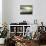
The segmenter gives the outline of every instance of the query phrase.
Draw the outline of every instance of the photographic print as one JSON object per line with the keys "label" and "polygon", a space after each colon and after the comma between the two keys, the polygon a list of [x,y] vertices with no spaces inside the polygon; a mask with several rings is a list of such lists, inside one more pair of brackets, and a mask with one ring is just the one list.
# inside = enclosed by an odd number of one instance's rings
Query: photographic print
{"label": "photographic print", "polygon": [[20,5],[20,14],[32,14],[32,5]]}

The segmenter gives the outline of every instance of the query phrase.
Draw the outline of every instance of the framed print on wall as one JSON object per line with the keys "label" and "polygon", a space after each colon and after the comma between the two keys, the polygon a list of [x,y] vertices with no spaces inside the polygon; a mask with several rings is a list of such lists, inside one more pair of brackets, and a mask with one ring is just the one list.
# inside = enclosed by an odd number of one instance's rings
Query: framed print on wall
{"label": "framed print on wall", "polygon": [[20,5],[20,14],[32,14],[33,10],[32,5]]}

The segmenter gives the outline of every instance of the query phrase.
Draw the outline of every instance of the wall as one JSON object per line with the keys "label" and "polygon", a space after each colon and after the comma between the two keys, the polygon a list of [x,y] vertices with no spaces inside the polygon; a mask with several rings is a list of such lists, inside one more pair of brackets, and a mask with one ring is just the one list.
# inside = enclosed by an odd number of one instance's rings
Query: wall
{"label": "wall", "polygon": [[[4,12],[5,14],[4,13],[5,17],[4,20],[9,23],[16,22],[23,22],[21,21],[25,20],[29,23],[35,22],[34,21],[34,19],[36,19],[34,15],[35,13],[34,9],[35,1],[33,0],[16,0],[18,1],[14,0],[5,0],[4,7],[5,5],[4,10],[5,8]],[[33,7],[33,14],[31,15],[20,15],[20,5],[32,5]],[[6,20],[6,18],[7,18],[7,19]]]}
{"label": "wall", "polygon": [[[16,0],[18,1],[14,0],[4,0],[5,4],[4,2],[4,14],[3,18],[5,19],[2,19],[8,23],[10,23],[15,22],[13,23],[18,22],[16,23],[21,22],[24,20],[26,20],[29,24],[34,23],[34,19],[37,19],[39,25],[41,21],[43,21],[45,26],[46,24],[45,25],[46,21],[46,18],[45,20],[46,16],[46,7],[45,3],[46,5],[46,0]],[[31,4],[33,7],[33,14],[31,15],[20,15],[20,5],[22,5],[22,4],[26,5],[30,4],[29,5]],[[5,16],[5,17],[4,18],[4,16]]]}
{"label": "wall", "polygon": [[2,0],[0,0],[0,27],[2,27]]}
{"label": "wall", "polygon": [[37,9],[36,7],[35,11],[36,9],[35,16],[37,18],[39,25],[41,21],[43,21],[45,26],[46,26],[46,0],[37,0],[38,2],[38,4],[36,4]]}
{"label": "wall", "polygon": [[[45,26],[46,24],[46,0],[39,0],[39,14],[38,12],[39,17],[39,21],[43,21]],[[37,16],[37,18],[38,18],[38,17]]]}
{"label": "wall", "polygon": [[7,11],[7,2],[6,1],[8,0],[2,0],[2,21],[3,25],[5,21],[6,22],[8,23]]}

